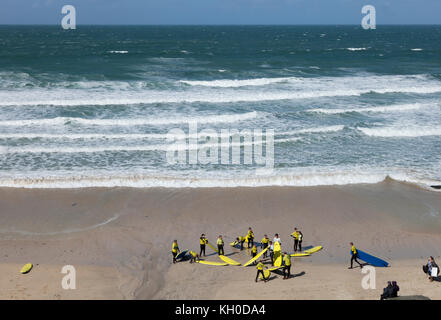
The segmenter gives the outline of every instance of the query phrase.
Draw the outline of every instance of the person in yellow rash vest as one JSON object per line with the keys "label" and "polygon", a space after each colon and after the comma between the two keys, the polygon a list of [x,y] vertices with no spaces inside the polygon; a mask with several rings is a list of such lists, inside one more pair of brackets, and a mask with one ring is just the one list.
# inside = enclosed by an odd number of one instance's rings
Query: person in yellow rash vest
{"label": "person in yellow rash vest", "polygon": [[[262,250],[266,249],[268,247],[269,243],[269,239],[267,235],[265,234],[261,241]],[[264,252],[263,257],[264,259],[268,257],[267,256],[268,250]]]}
{"label": "person in yellow rash vest", "polygon": [[202,234],[200,238],[200,252],[199,256],[206,256],[205,251],[206,245],[208,241],[206,238],[205,234]]}
{"label": "person in yellow rash vest", "polygon": [[220,255],[224,255],[224,242],[221,235],[220,234],[217,240],[218,254]]}
{"label": "person in yellow rash vest", "polygon": [[353,267],[353,261],[354,261],[360,265],[360,268],[364,267],[359,263],[358,259],[357,261],[358,256],[358,252],[356,248],[353,243],[354,242],[350,242],[351,250],[351,257],[350,264],[351,264],[349,268],[347,269],[352,269]]}
{"label": "person in yellow rash vest", "polygon": [[172,246],[173,263],[174,263],[178,262],[176,261],[176,257],[180,251],[179,248],[177,241],[178,240],[174,240]]}
{"label": "person in yellow rash vest", "polygon": [[242,250],[244,249],[243,245],[246,239],[246,237],[245,237],[240,236],[236,238],[236,243],[238,243],[239,244],[240,242],[240,250]]}
{"label": "person in yellow rash vest", "polygon": [[[257,246],[254,244],[251,250],[251,257],[254,258],[257,254]],[[252,264],[256,264],[257,263],[256,261]]]}
{"label": "person in yellow rash vest", "polygon": [[256,267],[257,271],[255,282],[259,281],[258,280],[259,274],[262,274],[262,278],[263,278],[265,283],[267,282],[267,278],[266,280],[263,270],[267,267],[263,264],[262,260],[260,260]]}
{"label": "person in yellow rash vest", "polygon": [[290,278],[291,260],[290,255],[286,252],[284,252],[283,263],[284,261],[284,266],[283,270],[284,278],[282,279],[288,279]]}
{"label": "person in yellow rash vest", "polygon": [[294,231],[291,235],[294,239],[294,252],[296,252],[298,248],[299,240],[299,232],[296,227],[295,229],[294,227]]}
{"label": "person in yellow rash vest", "polygon": [[190,263],[193,263],[199,261],[199,255],[195,252],[193,251],[188,252],[190,253],[190,258],[191,256]]}
{"label": "person in yellow rash vest", "polygon": [[251,227],[250,226],[247,233],[248,243],[248,248],[249,250],[252,246],[254,241],[254,234]]}

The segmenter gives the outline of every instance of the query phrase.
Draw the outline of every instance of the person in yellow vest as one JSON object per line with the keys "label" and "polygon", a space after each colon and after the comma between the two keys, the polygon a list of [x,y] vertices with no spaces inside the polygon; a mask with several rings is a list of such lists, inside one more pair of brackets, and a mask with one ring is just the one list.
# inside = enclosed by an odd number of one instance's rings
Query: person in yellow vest
{"label": "person in yellow vest", "polygon": [[283,259],[284,265],[283,272],[284,278],[282,279],[289,279],[290,277],[291,263],[291,259],[290,255],[286,252],[284,252],[284,256]]}
{"label": "person in yellow vest", "polygon": [[267,267],[263,264],[262,260],[260,260],[257,265],[256,267],[257,271],[255,282],[259,281],[258,280],[259,274],[262,274],[262,277],[265,283],[267,282],[267,278],[266,280],[263,269]]}
{"label": "person in yellow vest", "polygon": [[245,237],[240,236],[236,238],[236,242],[239,244],[240,242],[240,250],[243,250],[244,249],[243,245],[246,239],[246,237]]}
{"label": "person in yellow vest", "polygon": [[218,254],[220,255],[224,255],[224,242],[221,235],[220,234],[217,240]]}
{"label": "person in yellow vest", "polygon": [[[254,244],[251,250],[251,257],[254,258],[257,254],[257,246]],[[252,264],[256,264],[257,263],[256,261]]]}
{"label": "person in yellow vest", "polygon": [[174,263],[178,262],[176,261],[176,257],[180,251],[177,241],[178,240],[174,240],[172,244],[172,249],[173,263]]}
{"label": "person in yellow vest", "polygon": [[294,227],[294,231],[291,235],[294,239],[294,252],[297,252],[299,241],[299,232],[296,227],[295,229]]}
{"label": "person in yellow vest", "polygon": [[190,253],[190,263],[194,263],[198,261],[199,261],[199,256],[196,252],[192,251],[188,252]]}
{"label": "person in yellow vest", "polygon": [[200,238],[200,252],[199,256],[206,256],[205,250],[206,246],[206,245],[208,241],[206,238],[205,234],[202,234]]}
{"label": "person in yellow vest", "polygon": [[254,240],[254,234],[251,227],[250,226],[247,233],[248,243],[248,249],[252,247]]}
{"label": "person in yellow vest", "polygon": [[[268,247],[269,243],[269,239],[267,235],[265,234],[261,241],[262,250],[264,250]],[[263,257],[264,259],[267,258],[268,250],[264,252]]]}
{"label": "person in yellow vest", "polygon": [[347,269],[352,269],[353,267],[353,261],[354,261],[359,264],[360,268],[364,267],[359,262],[357,259],[358,257],[358,252],[355,246],[354,246],[353,242],[350,242],[351,250],[351,257],[350,264],[351,264],[349,268]]}

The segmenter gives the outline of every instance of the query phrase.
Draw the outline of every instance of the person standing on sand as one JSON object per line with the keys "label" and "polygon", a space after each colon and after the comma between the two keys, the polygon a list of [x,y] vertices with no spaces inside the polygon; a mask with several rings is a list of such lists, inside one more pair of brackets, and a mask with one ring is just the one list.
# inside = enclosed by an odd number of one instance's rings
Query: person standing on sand
{"label": "person standing on sand", "polygon": [[299,232],[298,239],[298,247],[300,252],[302,251],[302,247],[303,235],[301,231],[299,229],[298,234]]}
{"label": "person standing on sand", "polygon": [[294,238],[294,252],[298,252],[297,251],[299,240],[299,233],[297,229],[298,228],[294,228],[294,232],[290,236]]}
{"label": "person standing on sand", "polygon": [[[269,240],[269,239],[266,234],[265,234],[261,241],[262,250],[265,250],[268,246],[270,241]],[[264,252],[263,257],[263,258],[267,258],[267,252],[268,250]]]}
{"label": "person standing on sand", "polygon": [[279,242],[280,246],[282,244],[281,241],[280,236],[279,238],[279,234],[276,233],[273,240],[273,244],[275,244],[275,242]]}
{"label": "person standing on sand", "polygon": [[224,242],[221,235],[220,234],[217,240],[218,254],[220,255],[224,255]]}
{"label": "person standing on sand", "polygon": [[176,257],[180,251],[179,248],[177,241],[178,240],[174,240],[172,244],[172,249],[173,263],[174,263],[178,262],[176,261]]}
{"label": "person standing on sand", "polygon": [[427,266],[423,266],[423,271],[428,274],[429,278],[429,279],[432,283],[433,279],[432,274],[432,270],[433,268],[437,268],[438,270],[437,274],[439,274],[439,270],[438,266],[435,261],[433,257],[431,256],[430,256],[426,265]]}
{"label": "person standing on sand", "polygon": [[206,245],[208,241],[206,238],[205,234],[202,234],[200,238],[200,252],[199,256],[206,256],[205,249],[206,249]]}
{"label": "person standing on sand", "polygon": [[284,278],[282,279],[289,279],[291,274],[290,275],[291,263],[291,259],[290,255],[286,252],[284,252],[284,258],[283,256],[284,265],[283,272]]}
{"label": "person standing on sand", "polygon": [[354,242],[350,242],[351,250],[351,257],[350,264],[351,264],[349,268],[347,269],[352,269],[353,267],[353,261],[354,261],[359,264],[360,268],[364,268],[363,267],[359,262],[357,259],[358,257],[358,252],[356,248],[353,243]]}
{"label": "person standing on sand", "polygon": [[[252,246],[251,253],[251,257],[254,258],[257,254],[257,248],[255,244]],[[256,264],[256,261],[253,263]]]}
{"label": "person standing on sand", "polygon": [[259,282],[258,281],[259,274],[262,274],[262,277],[265,283],[267,282],[267,278],[266,280],[263,269],[267,267],[263,264],[262,260],[260,260],[256,267],[257,271],[256,278],[255,277],[255,282]]}
{"label": "person standing on sand", "polygon": [[248,244],[248,248],[249,250],[252,246],[254,241],[254,234],[251,227],[249,227],[247,234]]}

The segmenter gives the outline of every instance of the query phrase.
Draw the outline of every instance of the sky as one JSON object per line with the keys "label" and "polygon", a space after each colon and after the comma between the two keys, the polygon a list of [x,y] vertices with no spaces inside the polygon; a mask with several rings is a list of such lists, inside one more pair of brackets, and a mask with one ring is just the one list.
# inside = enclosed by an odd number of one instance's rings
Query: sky
{"label": "sky", "polygon": [[194,24],[272,24],[360,24],[362,17],[361,8],[365,5],[372,5],[376,8],[377,24],[441,24],[441,0],[0,0],[0,24],[60,24],[63,17],[60,9],[65,5],[73,5],[76,10],[76,25],[103,24],[109,25],[130,24],[150,25],[167,24],[177,24],[181,25]]}

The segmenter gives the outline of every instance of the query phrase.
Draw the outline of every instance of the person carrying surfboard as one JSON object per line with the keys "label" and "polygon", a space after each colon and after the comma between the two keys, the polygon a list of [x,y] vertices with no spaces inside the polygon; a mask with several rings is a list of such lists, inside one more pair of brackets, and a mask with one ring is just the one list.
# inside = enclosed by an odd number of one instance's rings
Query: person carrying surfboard
{"label": "person carrying surfboard", "polygon": [[190,263],[194,263],[198,261],[199,261],[199,256],[196,252],[192,251],[188,252],[190,253]]}
{"label": "person carrying surfboard", "polygon": [[176,261],[176,257],[180,251],[179,248],[177,241],[178,240],[174,240],[172,245],[172,249],[173,263],[174,263],[178,262]]}
{"label": "person carrying surfboard", "polygon": [[[266,249],[268,247],[269,243],[269,239],[266,234],[265,234],[261,241],[262,250]],[[264,252],[263,257],[263,258],[267,258],[267,254],[268,250]]]}
{"label": "person carrying surfboard", "polygon": [[284,252],[284,258],[283,256],[284,265],[283,272],[284,278],[282,279],[289,279],[290,277],[291,263],[291,259],[290,255],[286,252]]}
{"label": "person carrying surfboard", "polygon": [[260,260],[257,265],[256,267],[257,271],[255,282],[259,282],[258,281],[259,274],[261,274],[263,279],[265,283],[267,282],[267,278],[266,278],[263,270],[267,267],[264,265],[262,260]]}
{"label": "person carrying surfboard", "polygon": [[221,235],[220,234],[217,240],[218,254],[220,255],[224,255],[224,242]]}
{"label": "person carrying surfboard", "polygon": [[358,252],[356,248],[353,243],[354,242],[350,242],[351,250],[351,257],[350,264],[351,264],[349,268],[347,269],[352,269],[353,267],[353,261],[354,261],[359,264],[360,268],[364,268],[363,267],[359,261],[357,260],[358,256]]}
{"label": "person carrying surfboard", "polygon": [[247,234],[248,244],[248,248],[249,250],[252,246],[254,241],[254,234],[251,227],[249,227]]}
{"label": "person carrying surfboard", "polygon": [[206,245],[208,241],[206,238],[205,234],[202,234],[200,238],[200,252],[199,256],[206,256],[205,250],[206,246]]}

